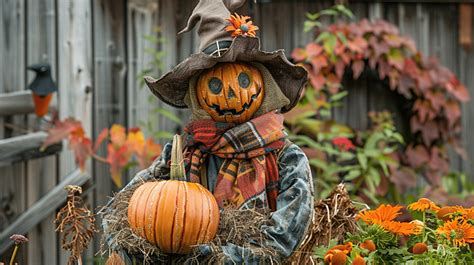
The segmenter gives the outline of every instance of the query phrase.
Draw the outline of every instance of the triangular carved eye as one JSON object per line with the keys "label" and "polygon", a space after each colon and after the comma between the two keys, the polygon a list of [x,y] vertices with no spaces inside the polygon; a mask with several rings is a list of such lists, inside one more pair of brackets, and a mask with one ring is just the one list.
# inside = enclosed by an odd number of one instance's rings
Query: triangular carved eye
{"label": "triangular carved eye", "polygon": [[222,81],[219,79],[214,77],[212,78],[211,78],[208,84],[208,86],[212,93],[217,94],[219,94],[222,90]]}
{"label": "triangular carved eye", "polygon": [[248,75],[249,74],[247,74],[243,72],[239,74],[238,78],[239,86],[242,88],[248,88],[250,84],[250,79]]}

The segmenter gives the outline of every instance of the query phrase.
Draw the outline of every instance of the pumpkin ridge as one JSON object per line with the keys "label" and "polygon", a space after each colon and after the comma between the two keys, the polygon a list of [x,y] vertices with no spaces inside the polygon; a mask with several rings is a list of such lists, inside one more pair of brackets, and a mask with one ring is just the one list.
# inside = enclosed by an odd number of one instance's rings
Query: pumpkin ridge
{"label": "pumpkin ridge", "polygon": [[136,206],[138,200],[141,196],[143,192],[143,187],[141,190],[140,187],[135,191],[141,193],[135,194],[135,192],[129,202],[128,214],[128,218],[129,224],[133,230],[137,230],[137,214],[138,210]]}
{"label": "pumpkin ridge", "polygon": [[[167,217],[163,215],[165,211],[168,199],[168,197],[170,197],[169,191],[170,187],[173,182],[169,181],[167,181],[164,183],[162,199],[163,197],[163,202],[160,202],[160,207],[158,211],[156,211],[161,213],[159,217],[163,219]],[[156,228],[159,230],[158,236],[159,234],[159,240],[157,245],[159,246],[162,251],[169,251],[166,247],[166,240],[164,236],[165,234],[165,226],[162,222],[162,225]]]}
{"label": "pumpkin ridge", "polygon": [[[153,201],[152,199],[149,206],[148,202],[145,206],[145,237],[148,241],[152,242],[154,241],[150,234],[148,237],[151,225],[151,229],[155,230],[155,220],[152,218],[150,218],[153,212],[154,199]],[[158,186],[157,183],[153,183],[153,187],[150,191],[150,193],[147,198],[153,198],[154,193],[157,188],[159,188],[159,184]],[[150,222],[151,220],[151,224],[149,224]],[[154,237],[154,232],[153,235]]]}
{"label": "pumpkin ridge", "polygon": [[[175,227],[177,212],[179,198],[180,197],[176,196],[175,203],[175,208],[173,216],[172,226],[171,227],[171,231],[170,236],[171,234],[170,241],[170,248],[173,253],[175,250],[173,248],[174,237]],[[182,185],[178,185],[178,187],[176,193],[176,194],[180,194],[180,186]]]}
{"label": "pumpkin ridge", "polygon": [[206,228],[205,239],[205,241],[209,241],[210,239],[209,232],[212,221],[211,217],[213,216],[213,207],[211,207],[212,203],[209,197],[206,196],[208,205],[209,205],[209,221]]}
{"label": "pumpkin ridge", "polygon": [[153,237],[155,240],[155,244],[158,244],[158,238],[156,234],[156,228],[158,217],[158,213],[160,212],[160,208],[159,210],[158,207],[160,204],[161,199],[161,195],[163,191],[163,188],[164,184],[159,182],[158,184],[157,182],[157,186],[160,186],[160,190],[158,194],[158,199],[156,203],[156,207],[155,216],[153,224]]}
{"label": "pumpkin ridge", "polygon": [[184,199],[185,205],[184,210],[183,221],[183,225],[182,232],[180,238],[180,240],[178,244],[178,248],[177,251],[180,252],[181,250],[182,244],[186,230],[186,222],[187,224],[186,217],[187,207],[186,207],[188,203],[187,204],[187,200],[188,194],[187,196],[188,191],[186,183],[182,183],[184,188]]}
{"label": "pumpkin ridge", "polygon": [[[204,219],[203,221],[204,212],[203,207],[200,207],[201,209],[200,222],[196,240],[193,242],[199,243],[200,236],[202,232],[202,230]],[[199,185],[197,185],[198,189],[201,194],[203,193]],[[203,206],[203,200],[201,197],[201,206]]]}
{"label": "pumpkin ridge", "polygon": [[[136,207],[135,220],[135,226],[134,224],[137,233],[141,236],[145,238],[146,238],[145,232],[143,228],[142,229],[145,219],[145,215],[141,216],[139,213],[140,209],[140,207]],[[141,193],[140,193],[136,203],[138,204],[141,200],[145,198],[144,196],[147,196],[146,199],[147,201],[148,199],[147,192],[149,188],[148,189],[149,185],[144,184],[143,189],[141,189]],[[142,221],[141,225],[140,223],[140,218]]]}
{"label": "pumpkin ridge", "polygon": [[149,200],[151,196],[150,196],[153,189],[155,188],[153,184],[152,186],[150,183],[151,188],[149,188],[149,192],[147,189],[147,195],[145,203],[145,207],[143,216],[142,229],[143,230],[142,233],[143,237],[147,239],[146,230],[147,208]]}
{"label": "pumpkin ridge", "polygon": [[[209,219],[208,220],[204,234],[203,242],[204,240],[204,242],[208,241],[209,235],[208,236],[209,230],[209,228],[212,221],[211,220],[212,213],[212,209],[210,200],[208,196],[204,196],[206,200],[208,209],[209,209],[208,212]],[[204,193],[206,192],[202,189],[204,188],[199,187],[199,188],[203,194]]]}

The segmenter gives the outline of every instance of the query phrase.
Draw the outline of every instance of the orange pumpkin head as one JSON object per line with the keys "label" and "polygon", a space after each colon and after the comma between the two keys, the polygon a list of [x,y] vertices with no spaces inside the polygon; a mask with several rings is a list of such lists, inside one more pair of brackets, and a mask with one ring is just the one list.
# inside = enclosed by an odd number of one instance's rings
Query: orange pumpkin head
{"label": "orange pumpkin head", "polygon": [[205,71],[199,77],[196,88],[196,92],[199,103],[204,110],[211,116],[213,120],[220,122],[237,123],[242,123],[250,120],[262,104],[264,97],[264,91],[262,75],[258,69],[252,66],[242,63],[221,63]]}

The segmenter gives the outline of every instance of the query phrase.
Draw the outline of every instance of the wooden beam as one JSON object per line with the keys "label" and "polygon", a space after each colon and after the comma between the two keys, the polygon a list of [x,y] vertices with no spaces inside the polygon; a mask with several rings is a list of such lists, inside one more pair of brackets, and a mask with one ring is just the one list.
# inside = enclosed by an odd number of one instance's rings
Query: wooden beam
{"label": "wooden beam", "polygon": [[[32,96],[30,90],[24,90],[8,93],[4,93],[0,94],[0,116],[14,115],[19,114],[25,114],[34,113],[34,106]],[[53,95],[53,99],[50,106],[50,110],[57,110],[57,102],[56,97],[57,96]]]}
{"label": "wooden beam", "polygon": [[67,193],[64,188],[68,185],[76,185],[80,186],[90,179],[89,175],[81,173],[78,168],[67,176],[56,186],[37,202],[21,215],[4,230],[0,234],[0,253],[2,253],[10,247],[14,243],[8,238],[13,234],[26,234],[45,218],[56,211],[56,209],[63,205],[66,200]]}
{"label": "wooden beam", "polygon": [[53,154],[58,152],[62,149],[62,145],[60,144],[53,145],[49,147],[44,151],[40,151],[40,148],[47,136],[47,132],[36,132],[34,133],[27,134],[0,140],[0,165],[7,164],[18,161],[41,157]]}

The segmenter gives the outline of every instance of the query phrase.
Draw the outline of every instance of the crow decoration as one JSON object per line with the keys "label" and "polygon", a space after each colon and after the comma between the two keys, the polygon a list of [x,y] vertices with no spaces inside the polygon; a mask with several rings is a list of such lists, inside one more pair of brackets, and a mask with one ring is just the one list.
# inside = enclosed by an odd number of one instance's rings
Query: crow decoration
{"label": "crow decoration", "polygon": [[51,68],[49,64],[45,63],[29,65],[27,69],[35,72],[36,74],[35,78],[32,83],[28,85],[28,89],[32,90],[32,94],[35,108],[35,113],[38,117],[42,117],[48,112],[48,108],[52,98],[53,93],[57,91],[57,87],[51,76]]}

